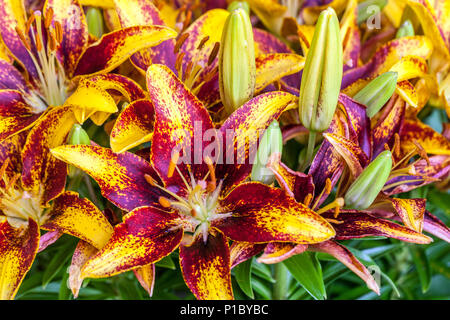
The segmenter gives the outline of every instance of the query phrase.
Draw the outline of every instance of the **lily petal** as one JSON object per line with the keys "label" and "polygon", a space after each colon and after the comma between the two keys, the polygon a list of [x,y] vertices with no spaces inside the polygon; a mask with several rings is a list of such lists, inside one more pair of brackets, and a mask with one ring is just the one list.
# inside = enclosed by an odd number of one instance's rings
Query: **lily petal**
{"label": "lily petal", "polygon": [[66,145],[51,150],[53,156],[77,167],[89,174],[99,185],[101,189],[102,195],[123,210],[130,211],[138,207],[155,204],[158,203],[158,199],[162,192],[158,189],[150,186],[146,181],[144,175],[149,175],[156,181],[160,181],[157,174],[147,161],[133,154],[127,152],[120,154],[115,154],[109,149],[96,146],[78,145]]}
{"label": "lily petal", "polygon": [[435,216],[429,212],[425,210],[424,221],[424,230],[450,243],[450,229],[440,220]]}
{"label": "lily petal", "polygon": [[31,107],[26,104],[21,93],[15,90],[0,90],[0,141],[6,139],[11,136],[27,129],[35,123],[41,114],[34,113]]}
{"label": "lily petal", "polygon": [[317,244],[309,245],[309,251],[325,252],[333,256],[345,265],[357,275],[366,282],[367,286],[372,290],[379,295],[380,293],[380,288],[368,269],[345,247],[333,241],[328,241]]}
{"label": "lily petal", "polygon": [[230,238],[235,241],[253,242],[258,243],[274,241],[302,243],[316,243],[329,239],[335,234],[333,229],[326,220],[304,205],[297,202],[283,191],[257,182],[242,183],[235,188],[220,202],[221,212],[231,212],[231,216],[216,220],[212,224]]}
{"label": "lily petal", "polygon": [[[397,239],[403,241],[422,244],[426,244],[431,243],[432,239],[422,234],[385,219],[380,219],[361,211],[341,210],[337,219],[340,223],[333,224],[333,226],[336,231],[336,240],[345,240],[355,238],[359,238],[371,236],[383,236]],[[334,218],[334,212],[330,212],[322,215],[326,218]]]}
{"label": "lily petal", "polygon": [[181,151],[180,157],[186,158],[178,166],[182,174],[190,180],[188,164],[190,164],[190,169],[196,179],[202,179],[209,170],[203,160],[202,150],[204,150],[210,142],[194,140],[199,137],[203,137],[204,132],[213,131],[214,127],[211,118],[203,105],[173,73],[168,67],[161,65],[151,65],[147,71],[147,83],[149,95],[155,109],[155,126],[151,151],[151,161],[167,186],[174,185],[184,186],[183,180],[178,173],[168,178],[168,170],[172,157],[172,152]]}
{"label": "lily petal", "polygon": [[[160,15],[159,11],[151,1],[141,0],[114,0],[115,7],[122,27],[127,27],[151,25],[157,25],[166,26],[166,25]],[[169,39],[160,44],[151,48],[144,49],[136,53],[131,57],[131,61],[144,73],[151,64],[163,64],[169,67],[173,71],[175,71],[175,63],[176,57],[174,53],[175,40]]]}
{"label": "lily petal", "polygon": [[50,231],[41,236],[40,239],[38,251],[38,253],[44,250],[50,245],[57,241],[63,234],[63,233],[57,230],[58,231]]}
{"label": "lily petal", "polygon": [[251,258],[260,252],[265,248],[266,244],[260,244],[241,242],[233,242],[230,249],[230,254],[231,268],[233,268],[239,264]]}
{"label": "lily petal", "polygon": [[174,229],[178,215],[152,207],[141,207],[131,212],[125,216],[123,222],[115,226],[113,235],[108,243],[83,266],[81,274],[81,278],[95,278],[108,277],[140,266],[144,266],[158,261],[172,252],[180,243],[184,232],[180,228]]}
{"label": "lily petal", "polygon": [[418,142],[425,150],[428,154],[445,155],[450,155],[450,141],[446,138],[432,129],[432,128],[424,124],[418,119],[405,119],[402,127],[400,133],[401,144],[400,145],[402,153],[406,154],[410,151],[416,148],[414,141]]}
{"label": "lily petal", "polygon": [[260,263],[271,264],[279,263],[297,254],[301,254],[308,249],[308,245],[302,244],[288,243],[274,242],[270,242],[266,247],[263,254],[256,260]]}
{"label": "lily petal", "polygon": [[115,122],[110,135],[110,141],[111,149],[116,153],[121,153],[141,144],[152,140],[154,124],[154,108],[152,103],[148,100],[137,100],[126,106],[119,115]]}
{"label": "lily petal", "polygon": [[80,59],[74,73],[74,76],[91,74],[104,73],[111,71],[135,53],[144,48],[155,46],[165,40],[173,38],[177,35],[175,31],[167,27],[159,26],[136,26],[119,30],[103,35],[100,40],[86,50]]}
{"label": "lily petal", "polygon": [[48,201],[53,199],[63,192],[65,186],[67,173],[67,167],[65,163],[58,160],[51,155],[49,151],[52,148],[64,144],[72,127],[76,122],[73,112],[67,107],[59,107],[53,109],[40,118],[29,134],[22,153],[23,163],[22,183],[25,189],[30,190],[37,191],[44,186],[44,193],[41,204],[46,205]]}
{"label": "lily petal", "polygon": [[23,279],[29,270],[33,262],[39,246],[39,229],[37,224],[30,218],[28,222],[28,226],[24,229],[16,229],[10,226],[5,216],[0,217],[0,279],[3,279],[0,283],[0,300],[13,299],[15,296]]}
{"label": "lily petal", "polygon": [[48,214],[49,217],[42,227],[44,229],[63,232],[69,234],[87,242],[100,250],[111,237],[113,230],[112,226],[102,212],[91,202],[85,198],[80,198],[76,192],[67,191],[54,200],[52,208]]}
{"label": "lily petal", "polygon": [[152,297],[155,280],[155,264],[150,264],[134,269],[133,271],[136,277],[141,285],[148,293],[151,298],[151,295]]}
{"label": "lily petal", "polygon": [[393,198],[391,200],[394,207],[400,217],[405,225],[411,229],[418,232],[422,232],[424,217],[426,201],[425,199],[407,199]]}
{"label": "lily petal", "polygon": [[81,277],[81,269],[84,265],[92,256],[98,252],[98,249],[93,246],[87,242],[80,240],[77,245],[72,257],[71,264],[69,268],[69,275],[68,284],[74,296],[74,298],[78,298],[79,291],[82,285],[83,281]]}
{"label": "lily petal", "polygon": [[180,264],[186,284],[198,299],[207,300],[228,300],[233,299],[233,294],[231,285],[230,256],[228,241],[224,235],[216,230],[211,230],[205,244],[202,236],[198,235],[190,246],[180,246]]}

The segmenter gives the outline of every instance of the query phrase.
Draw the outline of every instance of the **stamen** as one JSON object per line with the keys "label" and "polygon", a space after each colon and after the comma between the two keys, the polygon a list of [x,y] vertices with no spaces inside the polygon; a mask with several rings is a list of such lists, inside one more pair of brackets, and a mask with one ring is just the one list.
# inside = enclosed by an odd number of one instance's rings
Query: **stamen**
{"label": "stamen", "polygon": [[308,193],[306,197],[304,198],[304,202],[303,200],[305,206],[309,207],[309,206],[311,203],[313,197],[312,193]]}
{"label": "stamen", "polygon": [[328,177],[326,180],[325,186],[321,193],[320,194],[316,199],[315,204],[311,207],[314,211],[318,205],[319,201],[324,197],[326,198],[330,193],[332,188],[332,184],[330,179]]}
{"label": "stamen", "polygon": [[158,185],[157,184],[155,180],[149,175],[148,174],[144,174],[144,177],[147,182],[148,183],[152,186],[154,187]]}
{"label": "stamen", "polygon": [[31,45],[29,41],[18,27],[16,26],[15,30],[17,33],[21,41],[28,51],[31,51]]}
{"label": "stamen", "polygon": [[44,18],[44,25],[46,29],[48,29],[53,19],[53,15],[54,13],[52,8],[49,8],[46,13],[45,17]]}
{"label": "stamen", "polygon": [[184,79],[188,79],[191,73],[193,65],[193,62],[191,61],[190,60],[185,70],[184,75]]}
{"label": "stamen", "polygon": [[326,219],[329,223],[330,222],[334,224],[341,224],[345,222],[343,221],[336,220],[334,219],[328,218]]}
{"label": "stamen", "polygon": [[220,45],[220,43],[218,42],[216,42],[210,54],[208,61],[208,66],[212,64],[214,61],[219,51]]}
{"label": "stamen", "polygon": [[197,48],[197,50],[201,50],[204,46],[207,41],[208,41],[210,37],[209,36],[205,36],[201,41]]}
{"label": "stamen", "polygon": [[324,207],[316,211],[319,214],[321,214],[332,209],[337,208],[335,207],[340,207],[344,206],[344,199],[339,197],[340,198],[337,198],[332,202]]}
{"label": "stamen", "polygon": [[169,208],[171,207],[171,203],[170,202],[167,198],[160,196],[158,199],[159,204],[165,208]]}
{"label": "stamen", "polygon": [[211,183],[213,186],[214,188],[210,191],[214,191],[216,187],[216,183],[215,168],[212,161],[210,157],[207,156],[204,160],[208,168],[210,175],[211,179]]}
{"label": "stamen", "polygon": [[35,18],[34,14],[32,14],[27,21],[25,27],[25,33],[28,34],[30,30],[31,26],[35,19]]}
{"label": "stamen", "polygon": [[182,78],[182,62],[185,54],[186,53],[182,52],[181,53],[177,55],[176,61],[175,64],[175,68],[178,72],[178,76],[181,80]]}
{"label": "stamen", "polygon": [[63,32],[61,24],[57,21],[54,22],[55,28],[55,33],[56,39],[59,44],[62,42],[63,34]]}
{"label": "stamen", "polygon": [[426,151],[416,139],[413,139],[413,143],[417,148],[418,153],[420,157],[426,160],[428,166],[430,166],[430,161],[428,155]]}
{"label": "stamen", "polygon": [[192,10],[191,12],[190,10],[186,12],[186,15],[184,20],[183,23],[182,31],[186,29],[190,23],[191,22],[192,14]]}
{"label": "stamen", "polygon": [[173,153],[169,164],[168,172],[167,174],[168,178],[170,178],[172,177],[179,158],[179,152],[175,152],[177,153]]}
{"label": "stamen", "polygon": [[174,47],[174,54],[178,54],[179,51],[181,47],[189,36],[189,33],[184,33],[184,34],[180,36],[176,43]]}
{"label": "stamen", "polygon": [[394,155],[397,157],[400,155],[400,137],[398,133],[395,133],[394,136],[394,143],[393,148],[392,150]]}

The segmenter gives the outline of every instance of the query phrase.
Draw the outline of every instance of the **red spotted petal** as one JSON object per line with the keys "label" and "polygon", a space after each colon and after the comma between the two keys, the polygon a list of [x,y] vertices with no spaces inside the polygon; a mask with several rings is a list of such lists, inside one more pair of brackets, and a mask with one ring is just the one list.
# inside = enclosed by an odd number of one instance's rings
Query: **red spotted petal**
{"label": "red spotted petal", "polygon": [[263,254],[257,259],[258,262],[268,264],[272,264],[279,263],[297,254],[301,254],[308,249],[308,245],[302,244],[288,243],[274,242],[270,242],[266,247]]}
{"label": "red spotted petal", "polygon": [[296,106],[297,101],[297,97],[288,93],[276,91],[262,94],[250,100],[232,114],[229,117],[222,125],[219,133],[222,138],[223,148],[222,159],[218,158],[224,163],[218,166],[218,177],[226,177],[224,181],[224,189],[229,190],[244,180],[251,174],[252,162],[256,154],[259,139],[271,122],[279,117],[284,111]]}
{"label": "red spotted petal", "polygon": [[38,251],[38,253],[44,250],[50,245],[57,241],[63,234],[63,233],[57,230],[58,231],[50,231],[41,236],[40,239]]}
{"label": "red spotted petal", "polygon": [[7,177],[11,178],[18,173],[22,173],[22,164],[21,153],[26,137],[26,131],[16,135],[8,139],[0,141],[0,163],[3,164],[9,157],[9,165],[5,168],[5,173]]}
{"label": "red spotted petal", "polygon": [[165,40],[170,39],[176,36],[176,32],[169,28],[162,26],[136,26],[118,30],[104,35],[100,40],[86,50],[80,59],[74,73],[74,76],[98,73],[102,72],[105,73],[111,71],[135,53],[144,48],[155,46]]}
{"label": "red spotted petal", "polygon": [[450,229],[440,220],[435,216],[429,212],[425,210],[424,221],[424,230],[450,243]]}
{"label": "red spotted petal", "polygon": [[3,279],[0,283],[0,300],[14,299],[15,296],[23,279],[29,270],[33,262],[39,246],[39,229],[37,224],[33,220],[29,219],[28,226],[23,229],[18,229],[11,227],[5,217],[0,217],[0,279]]}
{"label": "red spotted petal", "polygon": [[154,121],[154,108],[152,103],[148,100],[136,100],[124,108],[116,120],[112,129],[110,136],[111,149],[117,153],[121,153],[141,144],[146,142],[151,141],[153,135]]}
{"label": "red spotted petal", "polygon": [[55,157],[73,165],[81,169],[90,175],[99,185],[104,196],[120,208],[124,210],[129,211],[141,206],[150,205],[158,203],[158,198],[162,195],[162,191],[150,185],[145,179],[144,175],[150,175],[156,182],[160,181],[157,174],[147,161],[133,154],[127,152],[120,154],[115,154],[109,149],[96,146],[76,145],[70,145],[52,149],[52,153]]}
{"label": "red spotted petal", "polygon": [[151,295],[152,297],[155,280],[155,264],[150,264],[134,269],[133,271],[136,277],[141,285],[148,293],[151,298]]}
{"label": "red spotted petal", "polygon": [[81,274],[82,278],[95,278],[108,277],[141,266],[156,262],[169,254],[178,247],[184,234],[181,228],[172,229],[178,225],[177,224],[178,215],[163,211],[153,207],[141,207],[131,212],[125,216],[123,222],[115,226],[113,235],[108,243],[83,266]]}
{"label": "red spotted petal", "polygon": [[333,256],[345,265],[357,275],[366,282],[368,287],[379,295],[380,293],[380,289],[378,285],[368,269],[364,265],[345,247],[333,241],[326,241],[318,244],[314,244],[309,246],[309,250],[313,251],[324,252],[329,254]]}
{"label": "red spotted petal", "polygon": [[336,240],[346,240],[355,238],[359,238],[371,236],[383,236],[397,239],[403,241],[422,244],[426,244],[431,243],[432,239],[422,234],[387,220],[377,218],[367,213],[359,211],[342,210],[339,214],[338,218],[334,218],[334,212],[329,212],[322,215],[326,218],[330,218],[339,221],[339,223],[333,223],[333,226],[336,231]]}
{"label": "red spotted petal", "polygon": [[6,61],[0,59],[0,89],[9,89],[16,90],[23,93],[28,93],[29,91],[26,81],[21,74],[13,65]]}
{"label": "red spotted petal", "polygon": [[92,256],[98,252],[98,250],[87,242],[80,240],[73,254],[71,264],[69,268],[69,275],[68,284],[75,298],[77,298],[84,279],[81,278],[81,269],[84,265]]}
{"label": "red spotted petal", "polygon": [[224,213],[232,213],[230,217],[226,217],[214,221],[213,225],[223,232],[228,237],[235,241],[253,242],[258,243],[274,241],[304,243],[314,243],[326,240],[334,236],[334,231],[327,221],[306,206],[297,202],[286,194],[283,190],[270,187],[261,183],[252,182],[242,184],[233,189],[220,203],[220,211]]}
{"label": "red spotted petal", "polygon": [[0,90],[0,141],[20,132],[32,126],[41,114],[34,113],[31,107],[27,105],[19,91],[11,90]]}
{"label": "red spotted petal", "polygon": [[409,227],[409,228],[418,232],[422,232],[426,201],[425,199],[405,199],[393,198],[391,200],[394,207],[398,214],[402,220],[405,226]]}
{"label": "red spotted petal", "polygon": [[435,131],[430,127],[424,124],[417,119],[412,120],[406,119],[404,122],[400,132],[400,138],[401,142],[400,146],[403,154],[406,154],[410,151],[416,149],[416,145],[413,143],[416,142],[418,143],[423,147],[427,153],[431,154],[446,155],[450,155],[450,140]]}
{"label": "red spotted petal", "polygon": [[222,233],[215,230],[211,230],[206,242],[203,241],[203,237],[200,235],[196,237],[190,246],[180,246],[180,264],[185,281],[187,285],[197,298],[203,300],[228,300],[233,299],[233,294],[231,285],[230,260],[230,255],[228,242],[226,238]]}
{"label": "red spotted petal", "polygon": [[107,218],[103,214],[95,205],[86,198],[81,199],[76,192],[67,191],[53,201],[52,209],[48,213],[49,217],[42,227],[44,229],[63,232],[76,237],[89,243],[98,249],[102,248],[112,235],[113,229]]}
{"label": "red spotted petal", "polygon": [[266,244],[260,244],[241,242],[233,242],[230,249],[230,254],[231,268],[233,268],[237,265],[251,258],[260,252],[265,248]]}
{"label": "red spotted petal", "polygon": [[173,73],[170,69],[162,65],[151,65],[147,71],[147,84],[150,98],[155,108],[155,126],[151,148],[151,160],[166,185],[173,185],[184,186],[183,180],[177,172],[168,178],[168,169],[174,152],[181,152],[178,167],[184,176],[190,181],[189,170],[187,165],[190,164],[190,169],[196,179],[203,179],[209,170],[203,161],[203,150],[211,143],[204,137],[211,132],[211,138],[216,135],[211,118],[203,105]]}
{"label": "red spotted petal", "polygon": [[[116,11],[122,27],[126,27],[150,25],[158,25],[165,26],[159,11],[151,1],[141,0],[114,0]],[[173,39],[169,39],[154,47],[142,50],[132,56],[131,61],[144,72],[146,71],[151,64],[163,64],[169,67],[173,71],[175,71],[175,62],[176,58],[174,51],[175,42]]]}
{"label": "red spotted petal", "polygon": [[74,115],[69,107],[59,107],[53,109],[40,118],[29,134],[22,153],[23,161],[23,166],[22,181],[25,188],[36,191],[43,186],[44,192],[42,203],[44,204],[53,199],[63,192],[65,186],[67,173],[67,168],[66,164],[58,160],[51,155],[49,150],[54,147],[64,144],[72,127],[76,122]]}

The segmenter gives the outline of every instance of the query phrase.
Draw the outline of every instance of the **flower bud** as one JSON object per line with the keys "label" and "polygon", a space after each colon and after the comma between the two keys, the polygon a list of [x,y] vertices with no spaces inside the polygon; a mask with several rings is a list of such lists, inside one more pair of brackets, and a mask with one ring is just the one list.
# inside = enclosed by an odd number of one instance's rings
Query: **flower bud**
{"label": "flower bud", "polygon": [[357,18],[357,24],[359,24],[365,21],[372,16],[377,12],[379,13],[386,6],[387,2],[387,0],[367,0],[358,4],[357,11],[358,11]]}
{"label": "flower bud", "polygon": [[249,16],[244,9],[238,8],[231,13],[226,20],[222,34],[219,56],[219,75],[220,95],[227,115],[229,115],[246,102],[252,98],[255,90],[256,80],[256,72],[254,44],[252,26],[250,22]]}
{"label": "flower bud", "polygon": [[339,22],[335,12],[331,7],[321,12],[316,25],[310,48],[307,55],[300,88],[299,101],[299,113],[302,124],[311,131],[324,131],[329,127],[336,108],[342,79],[343,65],[342,46],[340,36],[340,31]]}
{"label": "flower bud", "polygon": [[251,179],[254,181],[259,181],[263,183],[268,184],[272,183],[276,179],[272,171],[266,167],[268,161],[271,155],[275,153],[279,153],[281,158],[282,149],[283,145],[282,138],[282,133],[278,123],[275,119],[269,126],[261,138],[257,152],[254,161],[251,174]]}
{"label": "flower bud", "polygon": [[247,13],[248,14],[250,14],[250,8],[248,2],[244,1],[234,1],[230,3],[227,9],[229,12],[233,12],[235,10],[240,8],[244,9]]}
{"label": "flower bud", "polygon": [[396,89],[398,74],[397,72],[386,72],[371,81],[353,97],[354,100],[367,106],[366,113],[369,118],[373,117],[391,97]]}
{"label": "flower bud", "polygon": [[104,30],[103,25],[103,18],[101,10],[97,8],[93,7],[89,7],[86,12],[86,17],[88,28],[89,33],[93,35],[97,38],[100,38],[103,34]]}
{"label": "flower bud", "polygon": [[[70,145],[90,145],[91,141],[86,131],[78,124],[74,124],[69,134],[68,143]],[[73,178],[74,177],[80,173],[79,169],[71,165],[69,165],[69,171],[68,173],[69,177]]]}
{"label": "flower bud", "polygon": [[363,171],[351,185],[345,195],[345,202],[346,208],[361,210],[367,209],[374,201],[385,184],[390,174],[392,166],[392,156],[390,151],[386,150],[378,155]]}
{"label": "flower bud", "polygon": [[414,28],[410,20],[405,20],[404,22],[397,31],[396,36],[396,38],[400,38],[409,36],[413,36],[415,35]]}

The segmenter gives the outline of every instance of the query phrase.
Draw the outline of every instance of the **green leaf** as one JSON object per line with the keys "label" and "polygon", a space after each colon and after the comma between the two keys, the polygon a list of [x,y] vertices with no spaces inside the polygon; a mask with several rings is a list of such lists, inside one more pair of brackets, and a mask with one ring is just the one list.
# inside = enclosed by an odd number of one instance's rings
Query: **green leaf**
{"label": "green leaf", "polygon": [[169,254],[169,256],[167,256],[157,262],[156,262],[155,266],[160,267],[166,268],[168,269],[175,270],[176,268],[176,267],[172,259]]}
{"label": "green leaf", "polygon": [[46,267],[42,279],[42,285],[44,290],[48,283],[52,281],[53,279],[72,256],[74,249],[74,242],[72,239],[68,239],[65,243],[54,249],[57,249],[49,263]]}
{"label": "green leaf", "polygon": [[299,282],[312,297],[318,300],[322,300],[326,298],[326,293],[324,284],[323,280],[322,271],[320,264],[315,256],[309,252],[304,252],[304,253],[296,255],[284,261],[283,262],[290,272],[295,279]]}
{"label": "green leaf", "polygon": [[429,288],[431,280],[431,270],[428,259],[423,248],[415,245],[408,246],[419,276],[423,293],[427,292]]}
{"label": "green leaf", "polygon": [[249,297],[253,299],[254,297],[251,278],[252,264],[253,258],[245,261],[236,266],[234,270],[236,280],[239,286],[244,293]]}
{"label": "green leaf", "polygon": [[266,300],[270,300],[272,298],[271,293],[271,291],[268,285],[261,280],[256,278],[252,280],[252,287],[256,293],[260,295],[262,299]]}
{"label": "green leaf", "polygon": [[68,282],[69,274],[68,269],[64,274],[61,281],[60,286],[58,298],[60,300],[70,300],[71,295],[71,291],[69,288]]}
{"label": "green leaf", "polygon": [[270,267],[268,265],[256,262],[255,261],[252,265],[252,273],[257,276],[272,283],[274,283],[276,282],[272,275]]}

